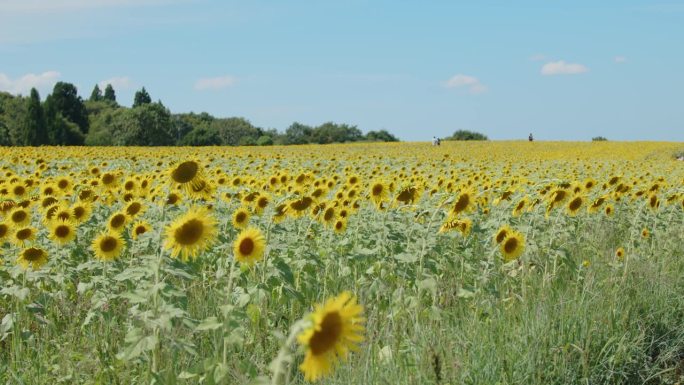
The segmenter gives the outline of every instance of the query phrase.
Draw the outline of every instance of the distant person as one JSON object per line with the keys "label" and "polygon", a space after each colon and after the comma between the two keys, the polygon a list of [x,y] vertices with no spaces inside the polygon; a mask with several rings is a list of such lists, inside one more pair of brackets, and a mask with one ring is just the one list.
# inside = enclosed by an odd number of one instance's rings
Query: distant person
{"label": "distant person", "polygon": [[434,136],[433,135],[432,145],[435,146],[439,145],[438,143],[438,139]]}
{"label": "distant person", "polygon": [[529,142],[533,142],[534,140],[533,135],[531,132],[528,137]]}
{"label": "distant person", "polygon": [[440,146],[441,144],[441,139],[439,138],[437,138],[437,146]]}

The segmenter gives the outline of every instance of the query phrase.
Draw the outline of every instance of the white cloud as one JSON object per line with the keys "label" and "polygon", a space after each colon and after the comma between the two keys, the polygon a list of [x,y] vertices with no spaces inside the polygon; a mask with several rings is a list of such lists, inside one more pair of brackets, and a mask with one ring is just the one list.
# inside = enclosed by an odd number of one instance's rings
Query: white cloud
{"label": "white cloud", "polygon": [[478,79],[474,77],[461,74],[457,74],[446,81],[443,85],[447,88],[468,88],[471,93],[476,94],[482,93],[487,91],[487,87],[481,83]]}
{"label": "white cloud", "polygon": [[549,62],[543,65],[541,72],[544,75],[563,75],[578,74],[588,72],[589,70],[587,67],[581,64],[573,63],[567,63],[561,59],[561,61]]}
{"label": "white cloud", "polygon": [[40,74],[35,74],[31,73],[21,76],[20,78],[14,79],[9,78],[6,74],[0,72],[0,91],[4,91],[15,94],[28,94],[32,88],[36,88],[40,90],[44,90],[52,87],[57,81],[57,80],[61,75],[58,71],[47,71]]}
{"label": "white cloud", "polygon": [[124,89],[128,89],[132,87],[132,83],[129,77],[115,77],[98,82],[99,87],[103,90],[106,88],[107,84],[111,84],[115,90]]}
{"label": "white cloud", "polygon": [[529,60],[534,61],[542,61],[547,59],[546,55],[542,54],[535,54],[530,57]]}
{"label": "white cloud", "polygon": [[623,56],[615,56],[614,59],[615,62],[618,63],[625,63],[627,60],[627,58]]}
{"label": "white cloud", "polygon": [[199,91],[206,90],[216,90],[230,87],[234,85],[236,81],[235,77],[229,76],[219,76],[221,77],[205,78],[198,79],[195,83],[194,88]]}

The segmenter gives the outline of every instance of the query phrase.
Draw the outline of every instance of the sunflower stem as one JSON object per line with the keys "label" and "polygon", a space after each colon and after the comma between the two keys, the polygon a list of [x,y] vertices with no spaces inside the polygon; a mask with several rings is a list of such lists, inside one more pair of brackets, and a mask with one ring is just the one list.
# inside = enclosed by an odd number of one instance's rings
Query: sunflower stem
{"label": "sunflower stem", "polygon": [[290,352],[289,347],[295,342],[297,337],[308,323],[307,321],[301,320],[293,324],[289,335],[285,342],[281,347],[277,356],[274,360],[271,365],[273,371],[273,375],[271,379],[271,385],[278,385],[284,383],[279,381],[283,374],[285,374],[285,384],[289,384],[289,370],[288,370],[290,358]]}

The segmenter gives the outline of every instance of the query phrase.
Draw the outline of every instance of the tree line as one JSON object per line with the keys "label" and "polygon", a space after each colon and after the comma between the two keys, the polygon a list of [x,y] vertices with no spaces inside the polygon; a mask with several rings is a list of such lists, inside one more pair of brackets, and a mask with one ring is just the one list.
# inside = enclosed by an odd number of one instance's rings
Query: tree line
{"label": "tree line", "polygon": [[294,122],[282,132],[272,128],[266,129],[255,126],[243,117],[218,118],[206,113],[172,113],[160,101],[154,102],[145,87],[135,93],[132,107],[125,107],[118,104],[115,89],[108,84],[103,92],[97,84],[87,100],[83,100],[72,83],[58,82],[43,102],[37,90],[33,88],[28,96],[16,96],[0,91],[0,146],[80,145],[90,145],[171,146],[175,145],[198,146],[223,145],[281,145],[317,143],[321,144],[366,141],[399,141],[396,137],[385,130],[362,132],[357,126],[330,122],[315,126]]}

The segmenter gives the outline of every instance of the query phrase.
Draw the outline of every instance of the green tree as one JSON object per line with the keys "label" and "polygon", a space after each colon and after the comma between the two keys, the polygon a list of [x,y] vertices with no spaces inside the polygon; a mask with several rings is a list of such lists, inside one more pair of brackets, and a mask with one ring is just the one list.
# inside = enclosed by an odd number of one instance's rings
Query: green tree
{"label": "green tree", "polygon": [[451,136],[444,139],[446,140],[469,141],[473,140],[476,141],[485,141],[489,139],[486,135],[476,132],[465,130],[458,130]]}
{"label": "green tree", "polygon": [[45,116],[38,91],[34,88],[31,88],[29,100],[24,119],[24,132],[25,138],[24,143],[33,146],[49,144],[48,135]]}
{"label": "green tree", "polygon": [[397,142],[400,140],[385,130],[378,131],[369,131],[365,136],[366,140],[376,142]]}
{"label": "green tree", "polygon": [[221,145],[221,138],[217,130],[209,127],[200,126],[194,129],[183,137],[179,144],[185,146],[210,146]]}
{"label": "green tree", "polygon": [[256,140],[263,134],[263,130],[254,126],[246,119],[239,117],[231,117],[233,118],[216,119],[211,122],[210,127],[216,130],[219,134],[223,145],[229,145],[233,146],[244,145],[252,145],[256,144]]}
{"label": "green tree", "polygon": [[111,84],[107,84],[105,88],[103,99],[105,101],[112,102],[110,103],[117,104],[115,91]]}
{"label": "green tree", "polygon": [[[48,126],[51,126],[49,122],[59,114],[64,118],[77,125],[83,134],[88,134],[89,124],[87,111],[82,99],[78,96],[76,87],[72,84],[63,82],[59,82],[54,86],[52,94],[47,97],[45,109],[48,122]],[[51,127],[58,127],[61,125],[58,124]],[[57,144],[66,144],[64,143],[54,143]]]}
{"label": "green tree", "polygon": [[103,100],[103,95],[101,89],[98,87],[100,86],[96,84],[94,87],[93,91],[92,91],[90,96],[89,101],[94,102],[100,101]]}
{"label": "green tree", "polygon": [[112,131],[114,144],[119,145],[152,146],[165,146],[174,144],[173,126],[171,122],[171,115],[167,108],[160,103],[149,103],[130,109],[122,109],[121,113],[115,114],[111,123],[113,127]]}
{"label": "green tree", "polygon": [[151,98],[149,94],[144,87],[143,88],[135,93],[133,105],[132,106],[133,108],[141,106],[145,104],[150,104],[151,102]]}
{"label": "green tree", "polygon": [[285,134],[285,144],[305,144],[310,142],[313,129],[312,127],[296,122],[294,122],[286,129]]}
{"label": "green tree", "polygon": [[0,92],[0,109],[2,109],[2,114],[0,118],[9,138],[9,145],[29,145],[26,141],[27,137],[25,130],[24,117],[25,117],[28,104],[28,99],[20,96],[14,96],[8,93]]}
{"label": "green tree", "polygon": [[361,140],[363,136],[362,132],[355,126],[351,126],[346,124],[336,124],[332,122],[327,122],[314,129],[311,135],[312,141],[313,142],[321,144],[336,143],[353,142]]}
{"label": "green tree", "polygon": [[263,135],[259,137],[256,142],[256,145],[261,146],[269,146],[274,144],[274,142],[273,138],[269,135]]}

